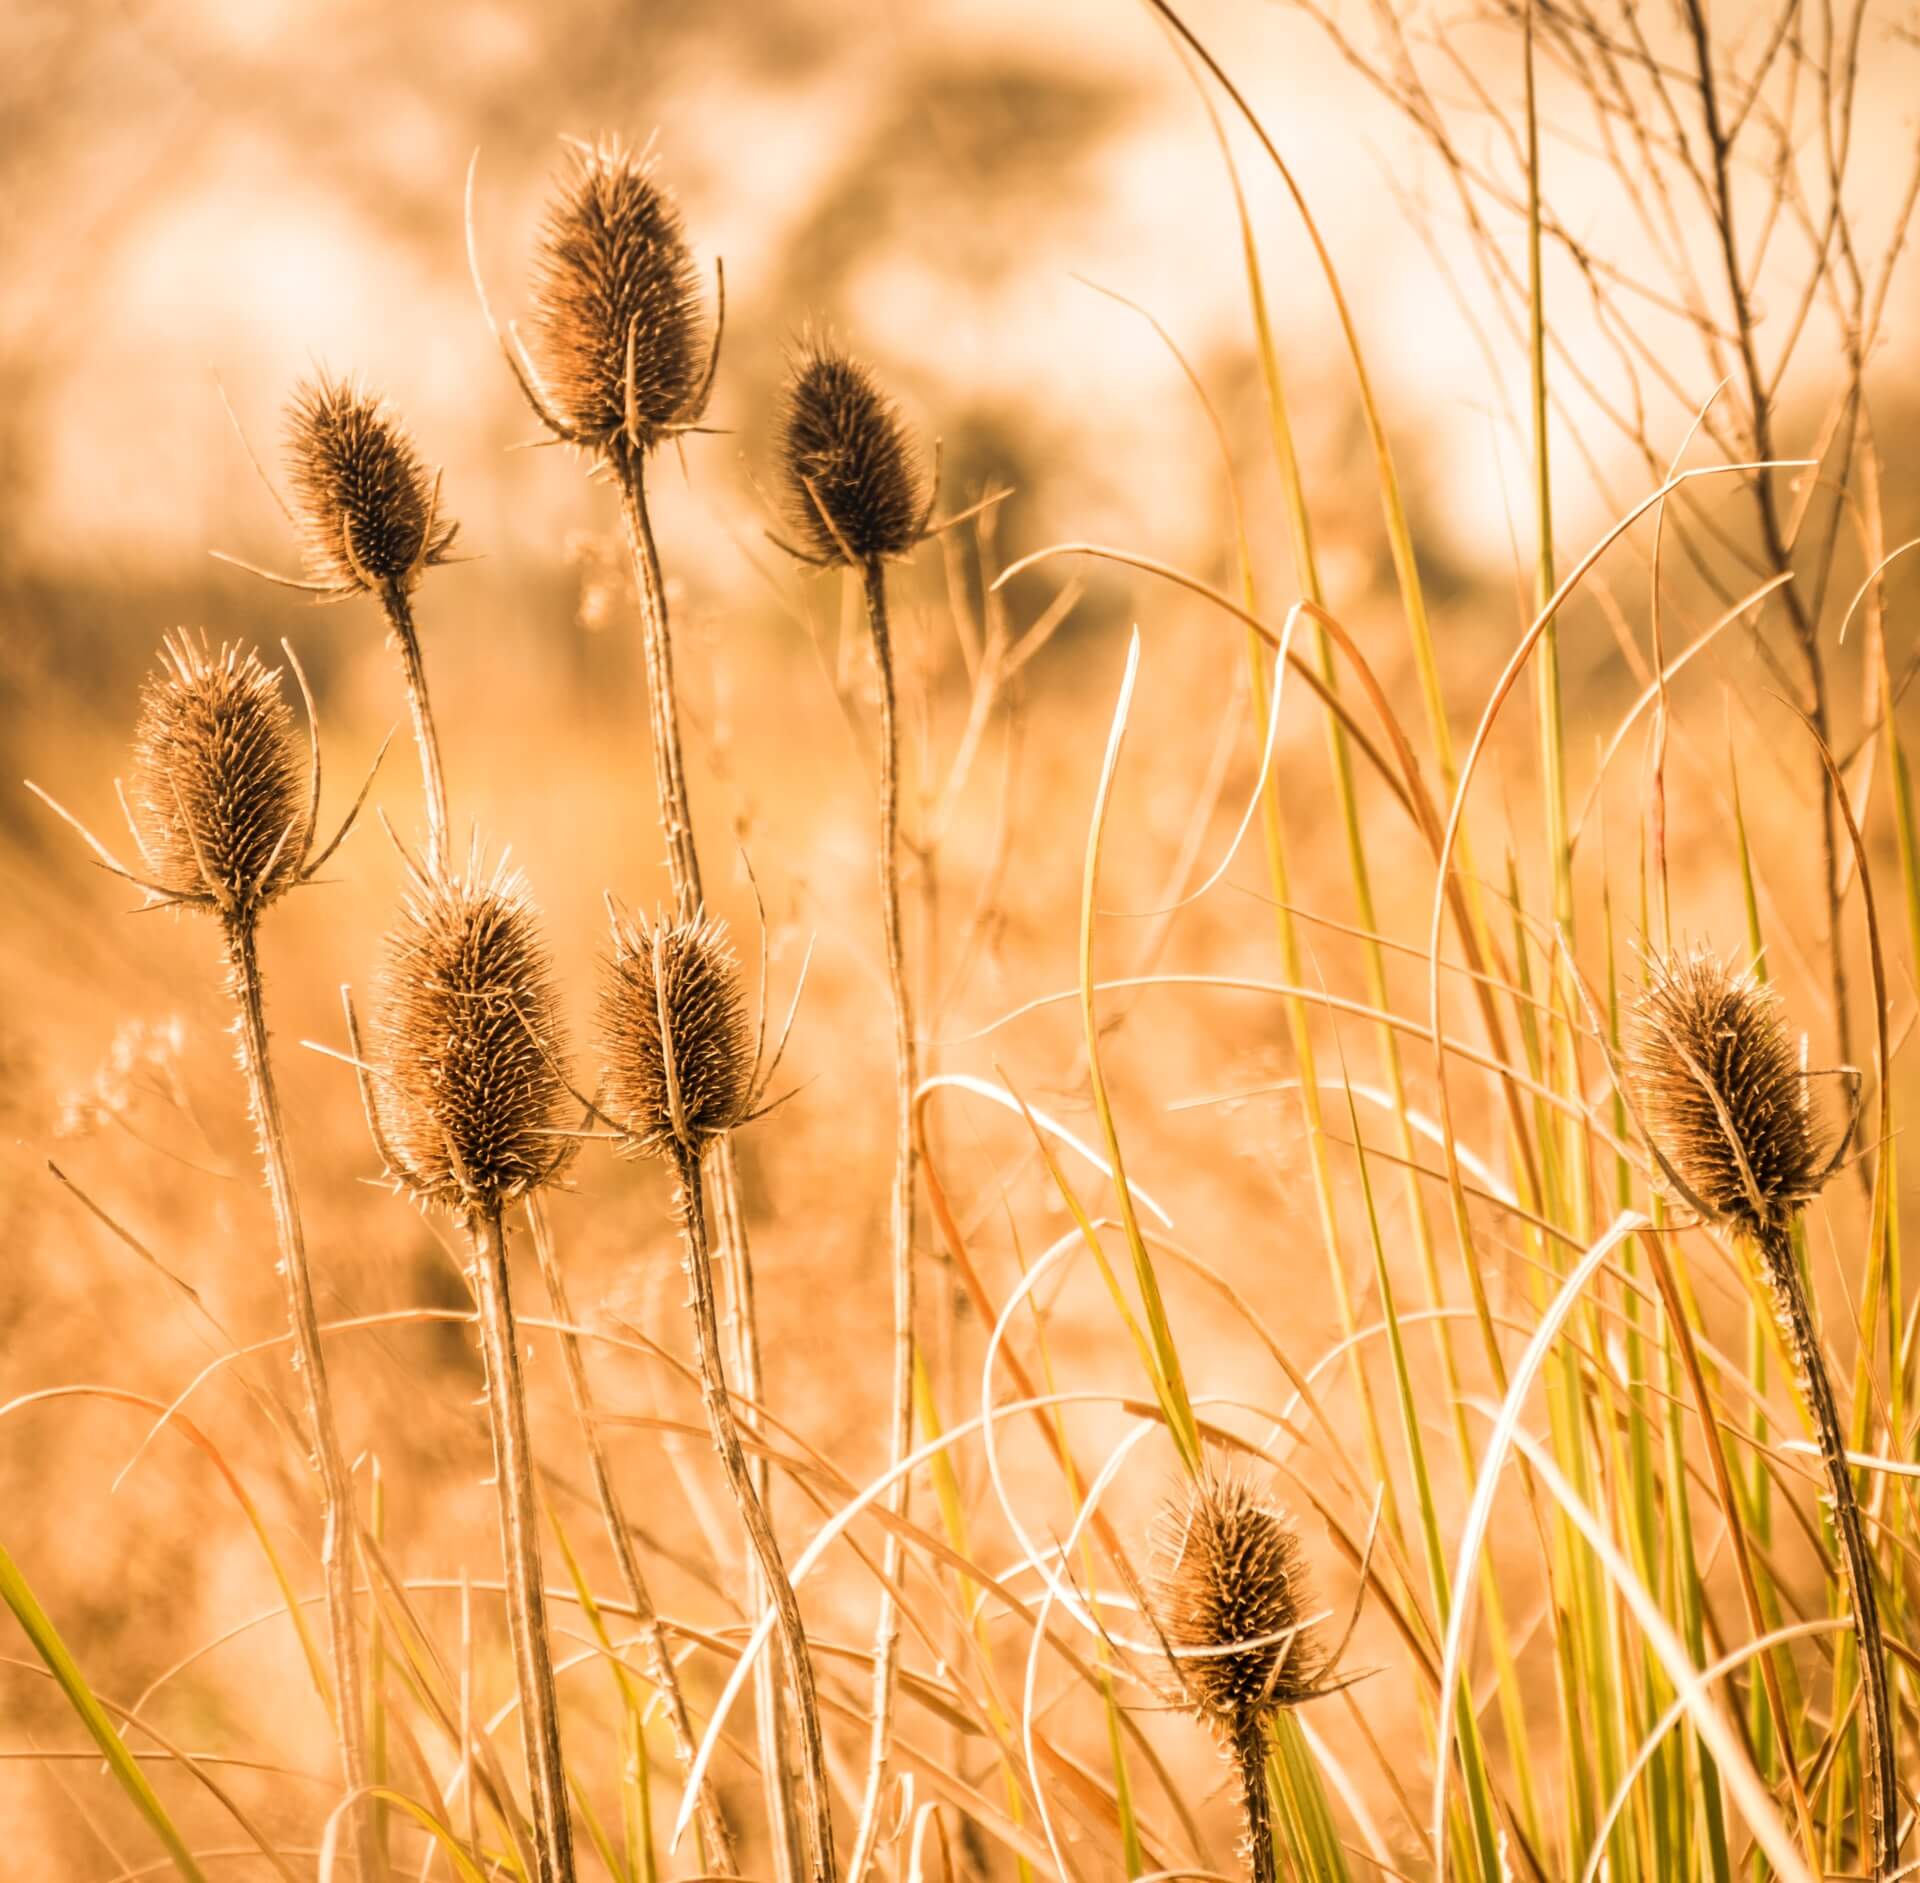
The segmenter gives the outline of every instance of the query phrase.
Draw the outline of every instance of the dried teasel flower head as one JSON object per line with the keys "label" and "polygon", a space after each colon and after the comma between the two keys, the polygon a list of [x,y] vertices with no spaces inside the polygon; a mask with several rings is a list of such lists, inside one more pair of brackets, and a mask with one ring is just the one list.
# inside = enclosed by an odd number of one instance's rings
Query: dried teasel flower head
{"label": "dried teasel flower head", "polygon": [[1227,1739],[1238,1739],[1276,1712],[1313,1697],[1326,1670],[1320,1648],[1307,1626],[1308,1594],[1299,1533],[1258,1481],[1243,1472],[1211,1466],[1162,1506],[1153,1528],[1152,1611],[1190,1706]]}
{"label": "dried teasel flower head", "polygon": [[678,206],[654,176],[651,159],[607,134],[592,144],[574,143],[571,163],[549,202],[535,265],[533,339],[545,400],[568,438],[594,449],[647,453],[667,430],[696,422],[705,403],[711,366],[696,269]]}
{"label": "dried teasel flower head", "polygon": [[463,871],[411,872],[398,919],[387,937],[371,1027],[370,1097],[377,1137],[398,1181],[416,1198],[464,1215],[514,1199],[551,1180],[567,1158],[568,1091],[559,1067],[566,1043],[551,961],[524,878],[502,862],[485,873],[476,847]]}
{"label": "dried teasel flower head", "polygon": [[1702,1206],[1711,1218],[1751,1235],[1780,1230],[1821,1187],[1827,1173],[1810,1113],[1807,1080],[1772,990],[1750,973],[1735,973],[1709,952],[1651,958],[1646,986],[1635,1004],[1628,1046],[1627,1078],[1646,1130],[1686,1202]]}
{"label": "dried teasel flower head", "polygon": [[165,639],[157,668],[144,685],[134,744],[126,805],[149,885],[169,900],[209,908],[237,927],[250,921],[300,879],[312,842],[311,759],[303,752],[277,670],[266,667],[252,650],[224,643],[217,653],[183,633]]}
{"label": "dried teasel flower head", "polygon": [[685,923],[635,921],[616,914],[603,974],[599,1012],[607,1110],[625,1135],[629,1155],[698,1155],[711,1138],[739,1123],[752,1102],[756,1052],[735,954],[724,924],[701,915]]}
{"label": "dried teasel flower head", "polygon": [[820,564],[871,564],[907,554],[925,534],[930,508],[923,469],[907,438],[898,409],[867,367],[829,341],[809,334],[800,344],[782,398],[778,422],[778,454],[785,509],[804,556]]}
{"label": "dried teasel flower head", "polygon": [[412,438],[390,403],[350,378],[335,378],[323,372],[296,385],[285,414],[285,443],[309,578],[335,597],[386,590],[411,591],[423,569],[446,559],[458,526],[440,515],[438,479],[427,471]]}

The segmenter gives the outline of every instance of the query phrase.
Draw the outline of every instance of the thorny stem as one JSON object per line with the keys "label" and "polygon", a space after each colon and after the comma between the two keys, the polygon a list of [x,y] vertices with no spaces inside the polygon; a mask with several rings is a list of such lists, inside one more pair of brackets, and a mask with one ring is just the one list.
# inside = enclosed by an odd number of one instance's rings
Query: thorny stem
{"label": "thorny stem", "polygon": [[[339,1444],[288,1145],[270,1058],[255,924],[245,917],[226,926],[230,987],[237,1007],[241,1062],[248,1083],[275,1219],[294,1344],[321,1483],[323,1505],[322,1572],[335,1684],[334,1709],[347,1792],[364,1797],[368,1776],[362,1678],[353,1597],[353,1539],[357,1534],[353,1481]],[[355,1806],[354,1829],[361,1873],[364,1879],[382,1879],[388,1874],[370,1808]]]}
{"label": "thorny stem", "polygon": [[[646,499],[644,459],[636,452],[625,452],[614,460],[639,601],[658,817],[666,843],[677,921],[691,921],[702,908],[703,890],[680,737],[670,627],[663,578]],[[750,1249],[731,1134],[721,1134],[710,1147],[715,1200],[721,1238],[721,1264],[730,1308],[728,1358],[742,1394],[756,1403],[762,1396],[762,1374]],[[755,1666],[756,1716],[776,1883],[797,1883],[802,1864],[779,1668],[762,1656]],[[749,1466],[751,1484],[764,1513],[771,1485],[767,1465],[758,1457]],[[768,1597],[755,1572],[751,1612],[763,1613]],[[830,1820],[815,1824],[816,1841],[832,1842]]]}
{"label": "thorny stem", "polygon": [[437,876],[446,856],[448,817],[445,778],[425,674],[423,657],[409,599],[399,583],[387,583],[380,589],[380,601],[402,661],[416,742],[420,754],[427,817],[429,876]]}
{"label": "thorny stem", "polygon": [[1270,1794],[1267,1781],[1267,1737],[1263,1724],[1256,1719],[1239,1728],[1235,1738],[1233,1756],[1242,1789],[1245,1822],[1244,1847],[1249,1883],[1276,1883],[1276,1869]]}
{"label": "thorny stem", "polygon": [[497,1200],[477,1206],[467,1221],[485,1367],[510,1635],[521,1709],[521,1725],[536,1842],[537,1883],[575,1883],[567,1785],[561,1748],[558,1707],[544,1615],[538,1516],[524,1388],[510,1291],[506,1241]]}
{"label": "thorny stem", "polygon": [[756,1489],[740,1439],[722,1363],[703,1184],[698,1154],[681,1145],[676,1154],[677,1208],[683,1243],[683,1264],[689,1280],[703,1401],[713,1441],[775,1610],[794,1690],[801,1757],[815,1830],[812,1871],[816,1883],[836,1883],[838,1872],[831,1827],[831,1795],[810,1653],[798,1605],[775,1537]]}
{"label": "thorny stem", "polygon": [[[883,929],[893,1010],[896,1069],[896,1145],[890,1210],[894,1301],[893,1374],[889,1464],[896,1471],[887,1497],[895,1515],[906,1514],[909,1482],[898,1467],[911,1451],[915,1275],[913,1265],[915,1145],[911,1112],[916,1079],[911,999],[904,957],[899,889],[899,747],[895,676],[883,565],[875,559],[863,570],[868,614],[878,672],[880,705],[879,866]],[[881,1601],[876,1630],[871,1731],[867,1780],[849,1873],[850,1883],[862,1883],[878,1837],[880,1810],[890,1748],[891,1715],[896,1685],[900,1623],[891,1592],[901,1573],[901,1544],[890,1526],[885,1547]]]}
{"label": "thorny stem", "polygon": [[1900,1804],[1884,1641],[1879,1616],[1873,1564],[1857,1499],[1837,1406],[1788,1230],[1783,1227],[1763,1231],[1758,1240],[1763,1272],[1804,1402],[1811,1416],[1827,1478],[1833,1525],[1851,1602],[1860,1666],[1861,1715],[1868,1751],[1870,1875],[1879,1880],[1898,1874]]}
{"label": "thorny stem", "polygon": [[[556,1321],[571,1399],[586,1445],[593,1485],[621,1582],[637,1619],[649,1675],[661,1697],[683,1773],[691,1768],[697,1744],[674,1662],[635,1552],[625,1513],[608,1467],[595,1404],[571,1310],[564,1277],[543,1203],[537,1194],[528,1199],[527,1212],[533,1242]],[[739,1856],[710,1780],[702,1780],[697,1809],[708,1865],[717,1874],[738,1876]]]}

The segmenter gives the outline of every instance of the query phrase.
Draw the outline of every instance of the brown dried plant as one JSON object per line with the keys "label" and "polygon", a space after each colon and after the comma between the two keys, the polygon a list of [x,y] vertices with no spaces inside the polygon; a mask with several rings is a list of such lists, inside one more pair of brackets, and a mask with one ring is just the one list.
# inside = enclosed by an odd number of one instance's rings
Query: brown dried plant
{"label": "brown dried plant", "polygon": [[476,842],[463,871],[411,869],[400,915],[387,938],[362,1078],[371,1132],[392,1179],[417,1201],[450,1213],[467,1234],[485,1367],[510,1631],[519,1693],[539,1883],[571,1883],[574,1869],[567,1783],[544,1605],[537,1498],[503,1217],[506,1203],[531,1196],[559,1173],[573,1147],[564,1127],[569,1097],[560,1064],[565,1042],[551,962],[525,881],[503,861],[485,871]]}
{"label": "brown dried plant", "polygon": [[[900,897],[900,746],[895,656],[889,624],[886,564],[910,553],[928,533],[938,476],[924,479],[897,409],[865,366],[825,340],[808,338],[794,361],[782,396],[778,437],[780,480],[792,521],[810,547],[781,546],[811,566],[851,568],[863,584],[879,686],[880,738],[878,857],[883,933],[894,1026],[896,1088],[895,1155],[890,1211],[894,1288],[894,1310],[889,1508],[900,1518],[908,1511],[909,1479],[899,1468],[913,1445],[915,1146],[912,1109],[919,1076]],[[899,1621],[891,1592],[901,1568],[901,1545],[889,1530],[877,1631],[868,1777],[848,1875],[861,1883],[878,1835],[899,1651]]]}
{"label": "brown dried plant", "polygon": [[1210,1466],[1159,1509],[1152,1533],[1151,1615],[1171,1658],[1184,1702],[1215,1732],[1235,1768],[1244,1809],[1244,1853],[1252,1883],[1274,1883],[1274,1838],[1266,1766],[1270,1722],[1280,1713],[1325,1691],[1329,1663],[1311,1628],[1309,1594],[1298,1531],[1255,1479],[1240,1471]]}
{"label": "brown dried plant", "polygon": [[334,839],[315,853],[321,767],[313,702],[297,663],[292,663],[309,712],[309,752],[303,753],[277,671],[237,644],[211,648],[183,632],[167,638],[143,690],[123,808],[141,865],[133,871],[37,786],[28,786],[78,831],[108,870],[145,891],[150,906],[200,910],[219,920],[239,1050],[273,1209],[293,1345],[320,1486],[323,1522],[321,1553],[334,1691],[321,1694],[334,1718],[363,1876],[383,1877],[387,1869],[364,1793],[369,1783],[364,1687],[354,1605],[354,1564],[359,1533],[353,1481],[336,1423],[291,1157],[270,1049],[257,937],[261,915],[290,889],[311,880],[344,838],[365,798],[365,788]]}
{"label": "brown dried plant", "polygon": [[[734,953],[724,925],[698,914],[690,922],[633,920],[614,910],[598,1005],[603,1095],[599,1108],[613,1127],[624,1155],[663,1158],[676,1176],[674,1205],[691,1292],[698,1369],[710,1431],[764,1585],[771,1594],[787,1669],[813,1822],[831,1828],[831,1797],[811,1650],[780,1548],[747,1460],[726,1379],[702,1175],[703,1159],[752,1114],[763,1085]],[[835,1856],[830,1839],[814,1849],[815,1872],[831,1875]]]}
{"label": "brown dried plant", "polygon": [[1868,1750],[1869,1822],[1873,1875],[1889,1875],[1896,1860],[1900,1807],[1885,1649],[1870,1551],[1847,1458],[1845,1436],[1794,1240],[1795,1221],[1836,1169],[1851,1132],[1829,1151],[1818,1143],[1809,1100],[1808,1078],[1785,1025],[1776,993],[1751,973],[1734,974],[1716,956],[1699,951],[1653,958],[1633,1018],[1626,1077],[1660,1171],[1676,1200],[1751,1242],[1823,1461],[1842,1569],[1851,1599],[1861,1667],[1861,1706]]}
{"label": "brown dried plant", "polygon": [[[705,900],[682,743],[666,589],[646,495],[647,461],[662,442],[701,428],[717,370],[724,319],[724,272],[716,262],[715,314],[709,329],[700,304],[696,273],[679,208],[655,175],[651,156],[608,133],[591,143],[570,140],[570,159],[550,198],[533,270],[533,349],[522,346],[516,328],[501,336],[488,306],[474,247],[471,170],[468,183],[468,245],[476,294],[524,398],[551,436],[587,454],[594,474],[617,484],[639,602],[657,808],[678,920],[692,921]],[[760,1399],[762,1374],[749,1241],[734,1154],[724,1133],[714,1143],[711,1164],[729,1311],[728,1363],[746,1399]],[[794,1883],[801,1862],[782,1701],[774,1667],[764,1659],[756,1669],[762,1773],[779,1883]],[[832,1866],[830,1821],[817,1813],[812,1829],[817,1861]],[[768,1493],[767,1465],[756,1456],[750,1470],[760,1500]],[[765,1608],[766,1591],[755,1590],[755,1611]]]}

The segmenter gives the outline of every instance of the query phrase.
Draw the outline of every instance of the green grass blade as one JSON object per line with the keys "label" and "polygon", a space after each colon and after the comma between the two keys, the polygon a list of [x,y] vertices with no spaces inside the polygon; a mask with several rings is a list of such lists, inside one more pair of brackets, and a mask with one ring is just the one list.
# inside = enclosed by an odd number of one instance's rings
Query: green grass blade
{"label": "green grass blade", "polygon": [[181,1877],[189,1883],[206,1883],[205,1877],[160,1799],[93,1692],[79,1666],[10,1553],[0,1545],[0,1594],[97,1746],[116,1783],[152,1829]]}

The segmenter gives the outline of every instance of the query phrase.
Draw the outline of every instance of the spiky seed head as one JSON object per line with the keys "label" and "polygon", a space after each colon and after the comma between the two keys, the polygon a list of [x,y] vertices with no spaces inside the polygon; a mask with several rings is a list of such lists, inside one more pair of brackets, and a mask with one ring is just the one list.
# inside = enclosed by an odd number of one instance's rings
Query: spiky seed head
{"label": "spiky seed head", "polygon": [[778,422],[778,453],[784,501],[791,527],[808,553],[827,564],[869,563],[907,554],[919,539],[926,512],[925,480],[918,458],[908,442],[898,410],[867,367],[828,341],[812,335],[803,341],[783,393]]}
{"label": "spiky seed head", "polygon": [[285,414],[285,441],[309,578],[343,595],[391,587],[410,591],[424,568],[445,559],[458,527],[440,513],[436,478],[426,470],[410,434],[390,404],[354,380],[321,373],[296,385]]}
{"label": "spiky seed head", "polygon": [[134,742],[128,797],[129,812],[148,881],[174,900],[213,909],[235,926],[249,921],[298,880],[311,843],[310,761],[302,752],[277,669],[266,668],[254,651],[226,643],[215,653],[183,632],[165,639],[156,670],[145,683]]}
{"label": "spiky seed head", "polygon": [[1806,1079],[1773,991],[1751,973],[1735,973],[1709,952],[1651,958],[1647,982],[1634,1007],[1626,1071],[1646,1128],[1659,1152],[1714,1219],[1751,1235],[1781,1228],[1821,1187],[1821,1156],[1810,1112]]}
{"label": "spiky seed head", "polygon": [[386,944],[371,1024],[372,1086],[376,1121],[401,1183],[418,1199],[463,1215],[512,1200],[551,1179],[566,1159],[567,1092],[559,1071],[566,1044],[552,965],[524,878],[500,865],[484,875],[477,854],[462,872],[412,873]]}
{"label": "spiky seed head", "polygon": [[1311,1697],[1324,1670],[1320,1648],[1303,1622],[1309,1610],[1301,1542],[1295,1528],[1259,1483],[1248,1474],[1209,1465],[1196,1480],[1164,1504],[1153,1525],[1152,1608],[1190,1706],[1227,1738],[1235,1738],[1270,1715]]}
{"label": "spiky seed head", "polygon": [[699,1154],[710,1139],[738,1123],[749,1105],[755,1070],[755,1051],[737,960],[723,923],[700,916],[683,923],[646,923],[616,916],[602,978],[600,1018],[606,1097],[610,1113],[626,1134],[629,1155]]}
{"label": "spiky seed head", "polygon": [[[653,175],[651,162],[611,135],[577,146],[547,208],[534,270],[533,344],[546,395],[556,415],[579,440],[604,451],[620,446],[644,454],[668,427],[695,421],[704,380],[706,345],[697,271],[677,205]],[[629,434],[629,359],[635,429]]]}

